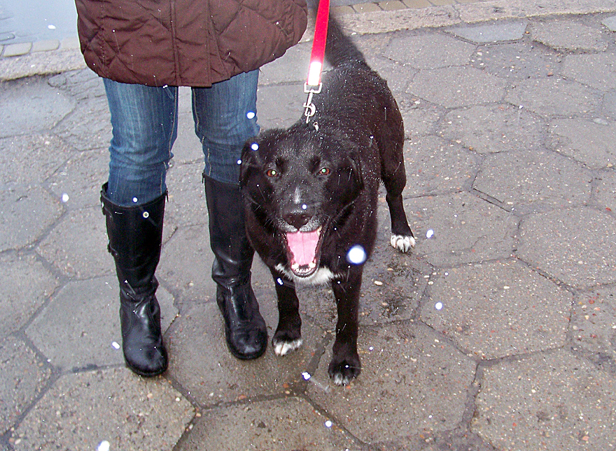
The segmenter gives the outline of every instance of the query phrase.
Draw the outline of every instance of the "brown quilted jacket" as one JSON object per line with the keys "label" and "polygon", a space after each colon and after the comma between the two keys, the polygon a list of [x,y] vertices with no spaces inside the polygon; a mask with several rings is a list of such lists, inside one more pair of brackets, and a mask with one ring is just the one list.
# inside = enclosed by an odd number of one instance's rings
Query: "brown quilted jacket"
{"label": "brown quilted jacket", "polygon": [[305,0],[76,0],[78,15],[78,29],[82,51],[88,66],[102,77],[125,83],[137,83],[152,86],[174,85],[178,86],[207,87],[214,83],[257,68],[283,55],[286,50],[298,42],[306,28],[307,12]]}

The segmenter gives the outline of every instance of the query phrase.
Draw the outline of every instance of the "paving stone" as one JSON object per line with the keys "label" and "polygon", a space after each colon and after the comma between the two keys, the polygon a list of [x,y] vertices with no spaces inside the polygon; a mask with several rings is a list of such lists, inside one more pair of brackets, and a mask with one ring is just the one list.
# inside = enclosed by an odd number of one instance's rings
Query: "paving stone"
{"label": "paving stone", "polygon": [[415,77],[409,86],[407,92],[426,100],[450,108],[454,108],[501,101],[505,93],[505,81],[472,67],[453,67],[431,70],[422,70]]}
{"label": "paving stone", "polygon": [[79,150],[108,149],[111,135],[110,115],[102,79],[89,70],[81,70],[62,73],[49,78],[49,85],[69,95],[77,101],[76,108],[58,124],[54,131],[73,147]]}
{"label": "paving stone", "polygon": [[384,53],[385,56],[402,64],[410,66],[417,69],[434,69],[452,66],[460,66],[468,63],[472,54],[475,50],[475,46],[458,40],[449,36],[440,34],[431,33],[418,35],[414,34],[407,34],[393,38]]}
{"label": "paving stone", "polygon": [[[433,270],[423,260],[412,253],[405,254],[393,249],[389,243],[389,238],[391,234],[388,224],[386,238],[378,241],[370,260],[366,265],[363,278],[360,302],[360,324],[373,324],[410,319],[419,302],[426,286],[428,277]],[[333,292],[330,297],[325,298],[334,311],[335,304]],[[382,222],[388,221],[390,217],[385,218]],[[333,330],[334,323],[329,330]]]}
{"label": "paving stone", "polygon": [[455,4],[456,3],[455,0],[430,0],[430,4],[431,3],[436,6],[449,5]]}
{"label": "paving stone", "polygon": [[610,31],[615,32],[616,30],[616,16],[612,16],[605,18],[602,22],[602,24],[606,26]]}
{"label": "paving stone", "polygon": [[82,151],[87,151],[95,149],[108,149],[112,135],[109,110],[105,100],[103,99],[89,99],[81,102],[74,109],[54,130],[61,138],[75,149]]}
{"label": "paving stone", "polygon": [[376,448],[380,451],[445,451],[449,450],[472,451],[494,451],[494,448],[488,442],[483,440],[477,435],[462,429],[457,430],[432,433],[429,431],[423,431],[410,437],[376,444]]}
{"label": "paving stone", "polygon": [[[60,290],[27,328],[26,333],[38,349],[48,358],[50,363],[63,371],[76,370],[87,368],[123,364],[124,360],[121,348],[117,346],[122,344],[119,320],[119,288],[115,275],[83,281],[70,282]],[[157,298],[161,306],[161,323],[163,331],[167,329],[178,311],[173,304],[173,297],[162,287],[158,287]]]}
{"label": "paving stone", "polygon": [[362,13],[377,12],[382,11],[380,7],[377,4],[373,3],[363,3],[361,4],[356,4],[352,5],[353,9],[358,13]]}
{"label": "paving stone", "polygon": [[196,225],[200,224],[206,227],[208,216],[202,178],[203,162],[188,164],[174,164],[168,172],[167,177],[168,200],[166,205],[165,218],[165,225],[172,227],[178,225]]}
{"label": "paving stone", "polygon": [[2,107],[0,111],[0,137],[4,137],[30,134],[49,130],[74,109],[76,101],[64,95],[61,91],[46,84],[43,78],[33,77],[15,81],[7,82],[0,84],[0,103]]}
{"label": "paving stone", "polygon": [[565,20],[561,21],[556,21],[536,22],[532,23],[529,29],[531,33],[533,40],[560,51],[604,51],[608,46],[607,41],[603,39],[601,31],[571,20]]}
{"label": "paving stone", "polygon": [[101,186],[107,179],[109,155],[107,150],[96,150],[94,151],[72,153],[67,162],[60,168],[47,181],[51,190],[63,203],[68,210],[77,210],[100,205],[100,194]]}
{"label": "paving stone", "polygon": [[107,251],[108,238],[106,232],[105,220],[100,207],[101,206],[69,212],[62,220],[41,242],[36,251],[51,264],[60,270],[65,275],[82,279],[104,274],[110,274],[113,270],[113,259]]}
{"label": "paving stone", "polygon": [[321,358],[319,366],[308,387],[308,395],[343,427],[364,442],[370,443],[393,440],[420,432],[426,433],[451,429],[460,421],[465,408],[466,394],[474,377],[475,363],[450,345],[439,340],[438,336],[424,326],[406,323],[393,323],[377,329],[360,329],[358,348],[362,362],[362,373],[351,385],[345,388],[335,386],[327,377],[327,367],[332,353],[328,350]]}
{"label": "paving stone", "polygon": [[[462,264],[509,257],[513,249],[513,236],[517,228],[517,221],[515,217],[501,209],[464,192],[448,195],[407,199],[404,203],[411,227],[419,240],[415,253],[426,258],[429,263],[438,267],[448,267]],[[425,239],[427,230],[432,230],[433,236],[429,239]]]}
{"label": "paving stone", "polygon": [[522,22],[499,22],[494,24],[457,27],[446,29],[447,32],[475,43],[489,43],[504,42],[518,40],[523,38],[528,24],[527,20]]}
{"label": "paving stone", "polygon": [[572,295],[515,260],[471,265],[440,271],[439,277],[429,291],[429,301],[424,303],[421,310],[421,319],[433,328],[451,338],[462,349],[483,359],[491,359],[546,350],[564,345],[569,322]]}
{"label": "paving stone", "polygon": [[409,97],[406,93],[407,88],[410,82],[418,70],[408,67],[384,57],[380,57],[378,58],[374,58],[371,64],[372,69],[376,71],[381,77],[387,81],[388,86],[398,103],[402,110],[405,99]]}
{"label": "paving stone", "polygon": [[600,90],[607,91],[616,89],[616,55],[607,53],[594,54],[570,55],[564,59],[563,70],[563,76],[574,79],[578,82]]}
{"label": "paving stone", "polygon": [[600,206],[604,208],[608,211],[616,212],[616,196],[613,194],[616,193],[616,173],[612,170],[606,170],[599,173],[596,179],[595,197]]}
{"label": "paving stone", "polygon": [[355,10],[350,6],[333,6],[331,7],[331,11],[337,18],[341,15],[350,14],[355,14]]}
{"label": "paving stone", "polygon": [[216,288],[211,278],[211,270],[214,257],[209,244],[209,232],[206,224],[180,228],[163,247],[160,261],[157,271],[159,276],[180,299],[180,303],[185,300],[198,301],[213,300]]}
{"label": "paving stone", "polygon": [[81,449],[96,450],[103,441],[108,441],[111,450],[172,450],[194,415],[194,408],[164,378],[141,378],[122,368],[65,375],[58,380],[29,413],[14,433],[16,451],[48,448],[50,444],[57,449],[74,449],[74,444],[78,443]]}
{"label": "paving stone", "polygon": [[407,99],[401,96],[398,101],[401,113],[403,117],[406,138],[412,141],[419,135],[424,135],[431,134],[435,128],[437,123],[441,118],[443,114],[442,109],[438,107],[419,100]]}
{"label": "paving stone", "polygon": [[487,157],[473,184],[473,188],[498,200],[507,208],[513,209],[520,214],[542,211],[546,208],[566,208],[577,205],[581,205],[589,200],[591,193],[592,174],[577,163],[548,150],[522,150],[524,151],[500,153]]}
{"label": "paving stone", "polygon": [[0,252],[11,248],[18,249],[31,245],[40,238],[44,231],[56,222],[63,212],[59,200],[52,198],[41,186],[19,185],[0,188]]}
{"label": "paving stone", "polygon": [[612,119],[616,119],[616,92],[609,92],[604,95],[602,106],[602,113],[611,118]]}
{"label": "paving stone", "polygon": [[613,447],[613,430],[616,419],[615,413],[616,409],[615,402],[611,395],[616,389],[616,381],[605,373],[599,371],[587,363],[570,355],[565,350],[552,353],[535,354],[523,359],[500,362],[497,366],[485,367],[480,391],[477,398],[477,410],[471,428],[499,449],[533,450],[578,449],[609,449]]}
{"label": "paving stone", "polygon": [[616,290],[613,286],[585,292],[578,295],[572,311],[571,328],[571,335],[573,339],[573,347],[577,349],[581,348],[586,351],[592,353],[590,360],[600,365],[608,365],[613,371],[616,367]]}
{"label": "paving stone", "polygon": [[[374,68],[375,61],[384,60],[392,62],[389,58],[386,58],[383,54],[390,44],[394,35],[387,33],[388,34],[372,35],[367,35],[351,34],[350,38],[355,45],[360,49],[369,65]],[[399,79],[401,74],[398,70],[397,74]]]}
{"label": "paving stone", "polygon": [[0,279],[4,281],[0,287],[0,310],[6,320],[0,323],[0,338],[17,331],[27,323],[34,312],[38,310],[59,285],[58,281],[33,255],[16,253],[1,253],[0,258]]}
{"label": "paving stone", "polygon": [[61,47],[63,50],[66,49],[71,49],[79,50],[80,48],[80,44],[79,40],[77,36],[70,36],[63,39],[62,39],[61,43]]}
{"label": "paving stone", "polygon": [[[266,396],[289,394],[292,386],[302,381],[301,373],[308,370],[315,351],[319,348],[323,339],[323,332],[304,318],[302,328],[303,344],[301,348],[283,357],[276,356],[269,342],[265,355],[255,360],[246,361],[237,359],[231,355],[226,346],[222,317],[215,302],[193,303],[184,308],[180,317],[176,319],[168,335],[168,348],[170,360],[169,376],[182,385],[201,405],[208,406],[226,402],[241,401]],[[273,298],[265,299],[258,296],[260,300],[260,310],[268,326],[268,336],[270,341],[277,326],[276,302]]]}
{"label": "paving stone", "polygon": [[59,72],[81,69],[86,67],[83,56],[78,49],[60,49],[53,52],[41,52],[31,53],[15,58],[0,58],[0,80],[7,81],[49,74],[55,74]]}
{"label": "paving stone", "polygon": [[556,52],[547,51],[543,48],[527,42],[518,42],[496,46],[492,45],[482,46],[478,48],[472,59],[473,67],[484,70],[491,74],[508,79],[521,79],[550,77],[560,73],[562,64],[562,56]]}
{"label": "paving stone", "polygon": [[403,0],[406,6],[410,8],[424,8],[432,6],[432,4],[427,0]]}
{"label": "paving stone", "polygon": [[306,95],[303,91],[303,83],[301,84],[291,84],[280,86],[259,86],[257,94],[257,111],[260,125],[265,129],[279,127],[288,127],[294,123],[303,116],[304,110],[302,106],[306,99]]}
{"label": "paving stone", "polygon": [[394,1],[390,1],[380,2],[378,3],[381,9],[385,11],[391,11],[405,9],[408,7],[401,1],[397,0],[392,0]]}
{"label": "paving stone", "polygon": [[359,449],[355,441],[335,424],[325,423],[332,420],[318,412],[306,401],[300,398],[287,398],[256,402],[247,406],[241,405],[207,410],[196,423],[190,434],[176,449],[182,451],[212,449],[223,451],[246,449],[267,451],[276,449],[285,450],[307,450],[311,449],[328,450]]}
{"label": "paving stone", "polygon": [[39,41],[33,42],[31,50],[33,52],[43,52],[57,50],[60,46],[60,41],[52,39],[51,40]]}
{"label": "paving stone", "polygon": [[407,186],[406,191],[407,195],[430,195],[461,190],[469,185],[479,166],[477,159],[468,151],[458,144],[449,142],[434,136],[422,136],[406,142],[404,153],[407,176]]}
{"label": "paving stone", "polygon": [[48,178],[67,160],[72,156],[71,149],[56,136],[45,134],[33,134],[0,139],[0,146],[3,150],[0,154],[0,165],[5,168],[1,184],[5,186],[12,183],[37,184]]}
{"label": "paving stone", "polygon": [[610,121],[591,121],[584,119],[566,119],[554,119],[550,124],[550,145],[559,152],[585,164],[593,169],[610,168],[616,164],[616,150],[613,145],[616,138],[616,122]]}
{"label": "paving stone", "polygon": [[601,96],[595,91],[576,83],[553,77],[547,79],[535,79],[522,80],[514,86],[508,90],[505,100],[519,107],[526,108],[543,116],[570,116],[578,114],[585,114],[596,109],[601,103]]}
{"label": "paving stone", "polygon": [[2,364],[2,377],[0,381],[0,427],[0,433],[3,434],[11,428],[20,416],[24,413],[48,382],[50,375],[50,370],[39,361],[33,351],[27,347],[25,343],[13,336],[0,338],[0,360]]}
{"label": "paving stone", "polygon": [[541,147],[545,128],[543,120],[528,111],[506,104],[476,106],[452,111],[445,116],[440,126],[440,134],[445,138],[455,141],[472,150],[483,154],[522,150],[534,150]]}
{"label": "paving stone", "polygon": [[32,47],[32,43],[28,42],[22,42],[24,43],[9,44],[5,45],[2,53],[2,57],[8,58],[9,57],[14,57],[24,55],[30,52]]}
{"label": "paving stone", "polygon": [[558,210],[530,216],[524,219],[520,226],[518,255],[523,260],[571,286],[578,288],[592,287],[598,284],[607,284],[616,282],[616,268],[613,256],[616,255],[616,220],[607,213],[602,213],[590,208],[584,207],[565,210]]}
{"label": "paving stone", "polygon": [[51,76],[46,79],[49,86],[60,89],[71,97],[77,99],[79,102],[88,100],[98,99],[107,106],[105,90],[102,78],[89,69],[85,70],[65,71],[61,73]]}

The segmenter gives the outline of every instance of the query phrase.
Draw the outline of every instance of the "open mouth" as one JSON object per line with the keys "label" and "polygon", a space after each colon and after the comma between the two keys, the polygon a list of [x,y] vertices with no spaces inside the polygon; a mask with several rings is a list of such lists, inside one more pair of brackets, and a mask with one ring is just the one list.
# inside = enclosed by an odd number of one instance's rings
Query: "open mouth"
{"label": "open mouth", "polygon": [[309,277],[317,270],[321,244],[321,236],[322,226],[315,230],[308,232],[293,232],[286,233],[287,246],[290,268],[294,275],[301,277]]}

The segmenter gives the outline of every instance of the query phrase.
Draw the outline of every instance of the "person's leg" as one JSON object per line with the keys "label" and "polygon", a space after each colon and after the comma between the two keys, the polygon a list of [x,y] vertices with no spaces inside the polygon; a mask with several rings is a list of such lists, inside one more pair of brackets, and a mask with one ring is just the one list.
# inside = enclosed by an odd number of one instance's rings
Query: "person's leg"
{"label": "person's leg", "polygon": [[203,176],[209,217],[210,243],[215,259],[212,269],[212,278],[217,284],[216,298],[225,323],[225,332],[228,348],[235,357],[242,359],[256,359],[265,352],[267,344],[266,324],[259,311],[259,307],[250,283],[250,271],[254,252],[248,241],[245,231],[242,199],[239,187],[239,161],[244,143],[259,132],[256,120],[256,94],[258,78],[258,70],[247,74],[242,74],[208,88],[193,88],[193,109],[196,133],[202,142],[205,160]]}
{"label": "person's leg", "polygon": [[193,114],[195,122],[195,131],[202,144],[205,162],[204,175],[220,182],[236,185],[239,183],[239,161],[244,143],[250,138],[256,136],[259,131],[256,113],[258,70],[237,75],[228,80],[215,84],[209,88],[193,88]]}
{"label": "person's leg", "polygon": [[110,147],[110,164],[109,181],[102,187],[101,198],[109,241],[109,251],[114,258],[120,289],[120,318],[125,360],[128,367],[134,372],[143,376],[159,375],[167,369],[167,353],[163,343],[160,322],[160,309],[155,294],[158,284],[154,275],[160,256],[166,193],[165,176],[177,128],[177,88],[152,88],[139,85],[130,85],[104,80],[111,116],[113,135]]}
{"label": "person's leg", "polygon": [[144,204],[166,193],[166,171],[172,155],[171,148],[177,136],[177,117],[178,91],[177,87],[167,87],[161,88],[132,84],[125,84],[103,79],[110,109],[113,134],[110,146],[110,158],[107,194],[110,200],[119,205],[126,206]]}

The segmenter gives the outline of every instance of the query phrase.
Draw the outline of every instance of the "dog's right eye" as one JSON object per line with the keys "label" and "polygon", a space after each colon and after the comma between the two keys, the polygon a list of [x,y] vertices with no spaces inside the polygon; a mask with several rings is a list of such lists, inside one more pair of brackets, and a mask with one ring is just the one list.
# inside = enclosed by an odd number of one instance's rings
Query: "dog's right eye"
{"label": "dog's right eye", "polygon": [[266,171],[266,173],[267,177],[274,178],[279,176],[280,174],[277,170],[273,169],[270,169]]}

